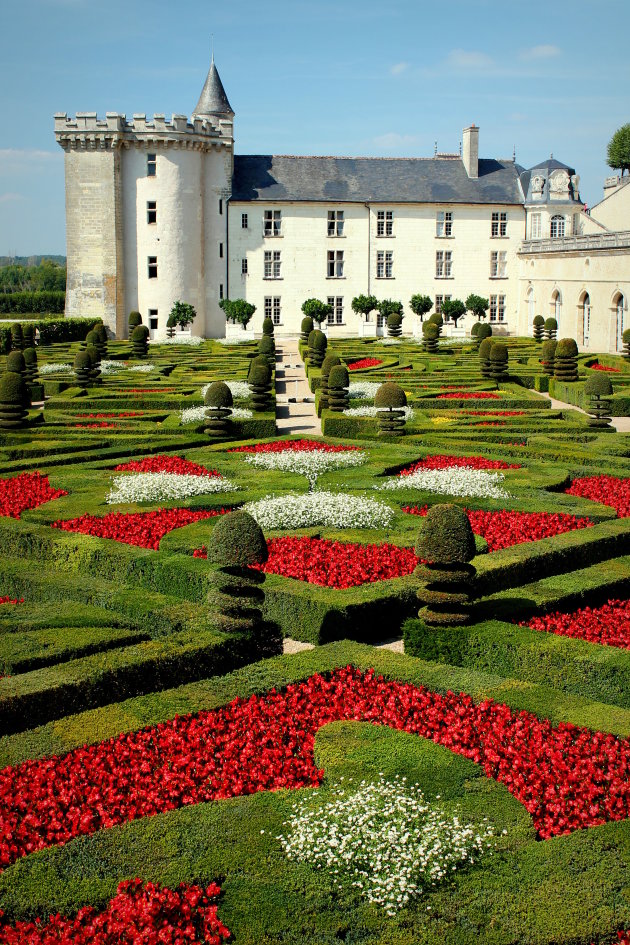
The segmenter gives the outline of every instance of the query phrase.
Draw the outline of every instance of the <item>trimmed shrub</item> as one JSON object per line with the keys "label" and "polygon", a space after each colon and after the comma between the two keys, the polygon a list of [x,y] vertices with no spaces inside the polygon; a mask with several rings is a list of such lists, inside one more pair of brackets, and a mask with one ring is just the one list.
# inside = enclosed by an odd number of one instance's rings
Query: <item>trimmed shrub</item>
{"label": "trimmed shrub", "polygon": [[349,376],[347,368],[343,365],[339,364],[331,367],[328,379],[328,405],[330,410],[334,412],[341,412],[348,407],[349,399]]}
{"label": "trimmed shrub", "polygon": [[251,567],[266,562],[268,555],[267,545],[261,528],[253,517],[242,511],[236,511],[218,518],[207,543],[208,561],[219,566],[211,575],[208,602],[217,628],[228,633],[260,634],[263,626],[262,609],[265,597],[262,587],[266,574]]}
{"label": "trimmed shrub", "polygon": [[215,381],[209,385],[205,395],[204,401],[207,408],[205,431],[211,438],[223,438],[228,436],[230,432],[230,418],[233,399],[229,386],[221,381]]}
{"label": "trimmed shrub", "polygon": [[12,349],[17,351],[21,350],[24,346],[23,330],[21,324],[16,323],[11,326],[12,336]]}
{"label": "trimmed shrub", "polygon": [[387,329],[389,337],[399,337],[402,333],[402,324],[403,316],[398,313],[391,313],[387,319]]}
{"label": "trimmed shrub", "polygon": [[80,350],[75,357],[73,365],[78,387],[85,389],[92,383],[92,360],[87,350]]}
{"label": "trimmed shrub", "polygon": [[86,349],[85,349],[91,363],[91,379],[92,383],[96,383],[101,375],[100,366],[100,359],[97,347],[94,345],[88,345]]}
{"label": "trimmed shrub", "polygon": [[100,358],[103,359],[107,357],[107,347],[108,339],[107,332],[103,323],[101,322],[95,325],[93,330],[97,336],[97,341],[96,346],[98,349]]}
{"label": "trimmed shrub", "polygon": [[63,314],[65,307],[65,291],[55,290],[42,290],[40,291],[25,291],[4,293],[0,294],[0,313],[13,314],[30,314],[34,313],[43,314]]}
{"label": "trimmed shrub", "polygon": [[438,335],[438,339],[441,335],[444,322],[441,313],[435,312],[429,318],[428,322],[435,325],[437,329]]}
{"label": "trimmed shrub", "polygon": [[378,410],[379,436],[397,437],[404,435],[405,419],[404,408],[407,404],[407,398],[404,390],[398,385],[393,382],[386,382],[379,387],[375,396],[374,405]]}
{"label": "trimmed shrub", "polygon": [[0,354],[7,354],[11,351],[12,345],[12,334],[10,326],[0,326]]}
{"label": "trimmed shrub", "polygon": [[25,380],[21,374],[7,370],[0,378],[0,429],[15,429],[24,426],[27,417],[30,400]]}
{"label": "trimmed shrub", "polygon": [[315,367],[321,367],[323,363],[328,342],[326,335],[318,329],[314,329],[308,336],[308,347],[309,363]]}
{"label": "trimmed shrub", "polygon": [[565,382],[574,382],[578,380],[578,349],[577,344],[574,339],[568,338],[558,341],[555,352],[554,377],[558,380]]}
{"label": "trimmed shrub", "polygon": [[301,332],[300,339],[303,343],[308,344],[309,337],[310,333],[314,330],[314,324],[313,319],[309,316],[305,316],[301,322]]}
{"label": "trimmed shrub", "polygon": [[142,324],[142,317],[139,311],[133,311],[129,313],[128,326],[128,334],[130,339],[131,339],[134,329]]}
{"label": "trimmed shrub", "polygon": [[274,324],[272,318],[269,316],[265,316],[263,320],[262,327],[262,332],[264,336],[274,336]]}
{"label": "trimmed shrub", "polygon": [[478,323],[479,325],[478,330],[475,336],[475,343],[478,351],[480,345],[484,339],[492,337],[492,327],[490,324],[482,323]]}
{"label": "trimmed shrub", "polygon": [[557,343],[556,339],[549,339],[543,342],[541,352],[541,358],[540,360],[545,374],[549,376],[554,376],[555,354]]}
{"label": "trimmed shrub", "polygon": [[252,367],[249,374],[249,384],[251,391],[251,400],[254,410],[258,412],[262,412],[268,409],[270,400],[272,372],[268,364],[259,363]]}
{"label": "trimmed shrub", "polygon": [[544,325],[544,335],[547,340],[556,340],[557,335],[558,324],[556,318],[550,317],[545,320]]}
{"label": "trimmed shrub", "polygon": [[478,351],[479,356],[481,373],[484,378],[492,378],[492,364],[490,358],[490,354],[492,347],[492,338],[484,338],[482,342],[480,343]]}
{"label": "trimmed shrub", "polygon": [[265,333],[258,343],[258,351],[259,355],[265,357],[271,368],[275,363],[275,342],[273,336]]}
{"label": "trimmed shrub", "polygon": [[142,324],[135,326],[131,334],[132,347],[133,351],[133,356],[138,359],[145,359],[148,354],[148,345],[149,329],[145,326]]}
{"label": "trimmed shrub", "polygon": [[27,381],[26,362],[23,353],[21,349],[11,350],[7,357],[6,364],[6,371],[19,374]]}
{"label": "trimmed shrub", "polygon": [[415,548],[416,554],[426,562],[415,569],[414,573],[421,583],[416,595],[424,606],[419,612],[420,619],[429,626],[454,625],[465,623],[469,619],[475,573],[475,568],[469,563],[475,555],[475,540],[467,515],[460,507],[449,504],[433,506],[429,509],[417,539]]}
{"label": "trimmed shrub", "polygon": [[623,355],[625,359],[630,360],[630,328],[625,330],[624,331],[622,336],[623,348]]}
{"label": "trimmed shrub", "polygon": [[536,343],[542,343],[544,334],[545,319],[540,315],[536,315],[533,320],[533,338]]}
{"label": "trimmed shrub", "polygon": [[509,359],[509,352],[507,346],[501,342],[493,342],[490,352],[491,374],[497,385],[508,377],[509,371],[508,361]]}
{"label": "trimmed shrub", "polygon": [[324,358],[322,365],[319,388],[320,392],[319,404],[320,412],[329,407],[328,396],[329,375],[332,368],[342,363],[338,355],[331,353]]}
{"label": "trimmed shrub", "polygon": [[23,337],[24,349],[29,348],[34,348],[35,344],[35,325],[27,323],[22,328],[23,333]]}
{"label": "trimmed shrub", "polygon": [[471,328],[471,338],[475,338],[477,335],[479,330],[483,323],[479,321],[473,324]]}
{"label": "trimmed shrub", "polygon": [[430,320],[422,323],[423,345],[423,349],[430,354],[434,354],[438,352],[438,342],[439,332],[435,323]]}
{"label": "trimmed shrub", "polygon": [[598,428],[613,429],[610,425],[611,397],[613,393],[613,388],[610,380],[607,376],[593,373],[587,378],[584,389],[588,402],[586,409],[590,415],[589,426]]}
{"label": "trimmed shrub", "polygon": [[[87,348],[89,346],[95,347],[98,352],[99,342],[99,334],[93,329],[87,333],[85,340],[82,343],[81,347]],[[99,362],[100,360],[100,353],[99,355]]]}
{"label": "trimmed shrub", "polygon": [[24,349],[23,354],[25,365],[25,372],[27,384],[31,385],[37,383],[38,379],[38,374],[37,353],[35,347],[29,347]]}

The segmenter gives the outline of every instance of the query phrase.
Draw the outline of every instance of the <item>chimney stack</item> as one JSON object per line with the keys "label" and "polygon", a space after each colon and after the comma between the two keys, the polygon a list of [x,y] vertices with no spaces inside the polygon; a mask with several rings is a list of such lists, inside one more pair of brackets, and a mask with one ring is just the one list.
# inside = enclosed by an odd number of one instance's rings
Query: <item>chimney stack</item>
{"label": "chimney stack", "polygon": [[478,156],[479,128],[473,124],[469,127],[463,130],[462,160],[469,178],[478,178]]}

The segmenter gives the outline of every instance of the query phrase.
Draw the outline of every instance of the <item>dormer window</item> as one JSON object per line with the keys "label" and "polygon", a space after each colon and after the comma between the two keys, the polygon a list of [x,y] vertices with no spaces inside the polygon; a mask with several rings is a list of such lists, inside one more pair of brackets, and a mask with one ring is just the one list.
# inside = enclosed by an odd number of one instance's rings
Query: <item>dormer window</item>
{"label": "dormer window", "polygon": [[565,220],[563,215],[555,215],[551,217],[550,226],[550,238],[563,238],[565,235]]}

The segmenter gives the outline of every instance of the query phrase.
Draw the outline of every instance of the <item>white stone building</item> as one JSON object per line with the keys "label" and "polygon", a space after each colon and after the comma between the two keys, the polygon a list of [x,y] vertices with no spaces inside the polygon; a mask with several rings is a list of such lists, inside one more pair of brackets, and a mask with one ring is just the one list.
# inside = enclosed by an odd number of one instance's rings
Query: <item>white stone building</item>
{"label": "white stone building", "polygon": [[[595,237],[619,224],[605,198],[600,223],[584,214],[574,169],[551,159],[527,171],[510,159],[479,159],[479,128],[464,129],[461,153],[414,159],[234,155],[234,114],[213,61],[192,118],[134,115],[132,120],[111,112],[102,121],[93,113],[55,115],[55,137],[65,151],[68,273],[67,314],[100,316],[116,336],[125,337],[129,311],[139,309],[154,338],[165,337],[167,317],[175,300],[190,302],[198,312],[192,332],[209,337],[223,336],[227,327],[219,303],[223,298],[245,298],[258,307],[251,326],[259,332],[264,315],[273,317],[279,335],[299,332],[302,301],[313,296],[332,303],[329,331],[333,335],[381,332],[376,313],[368,326],[351,310],[351,299],[362,293],[403,302],[406,333],[420,331],[408,303],[415,292],[430,295],[438,311],[445,298],[465,299],[472,292],[490,299],[489,317],[498,332],[526,333],[534,314],[556,312],[554,290],[564,295],[562,279],[577,280],[585,265],[559,248],[596,230]],[[617,339],[592,329],[580,336],[573,320],[562,317],[560,331],[613,350]],[[605,268],[604,280],[617,268],[616,255]],[[621,313],[627,308],[628,287],[622,287]]]}

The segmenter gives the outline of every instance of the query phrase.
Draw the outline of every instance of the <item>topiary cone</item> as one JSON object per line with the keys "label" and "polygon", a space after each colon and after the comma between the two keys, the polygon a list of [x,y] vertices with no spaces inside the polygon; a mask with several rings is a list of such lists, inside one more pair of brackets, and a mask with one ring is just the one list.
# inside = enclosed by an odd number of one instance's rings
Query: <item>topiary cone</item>
{"label": "topiary cone", "polygon": [[226,438],[230,432],[230,418],[233,399],[230,389],[224,382],[217,381],[210,384],[206,392],[204,401],[206,405],[206,419],[205,432],[213,439]]}
{"label": "topiary cone", "polygon": [[274,336],[274,324],[272,318],[269,316],[265,316],[263,320],[262,327],[262,332],[264,336]]}
{"label": "topiary cone", "polygon": [[133,330],[131,334],[132,347],[134,357],[138,359],[145,359],[148,354],[148,347],[149,329],[143,325],[138,325]]}
{"label": "topiary cone", "polygon": [[418,615],[428,626],[459,625],[468,622],[474,589],[475,568],[468,563],[475,556],[475,540],[467,515],[460,507],[449,504],[432,506],[428,511],[416,542],[415,552],[425,563],[418,565],[414,573],[421,583],[416,595],[423,605]]}
{"label": "topiary cone", "polygon": [[7,370],[0,378],[0,429],[18,429],[24,426],[28,415],[28,408],[30,400],[26,383],[21,374]]}
{"label": "topiary cone", "polygon": [[92,371],[93,369],[92,360],[87,350],[80,350],[77,354],[74,361],[74,372],[76,377],[77,385],[83,389],[87,389],[92,384]]}
{"label": "topiary cone", "polygon": [[329,404],[328,395],[329,378],[330,370],[334,367],[341,364],[341,358],[333,353],[326,355],[322,363],[319,387],[320,395],[318,403],[320,416],[323,410],[328,408]]}
{"label": "topiary cone", "polygon": [[609,378],[601,374],[592,374],[587,378],[584,389],[588,402],[587,411],[590,415],[589,426],[596,428],[611,430],[611,398],[613,391],[613,387]]}
{"label": "topiary cone", "polygon": [[258,354],[266,358],[270,366],[275,366],[275,343],[272,335],[263,335],[258,344]]}
{"label": "topiary cone", "polygon": [[374,405],[377,410],[380,436],[397,437],[404,435],[404,429],[406,420],[405,411],[407,400],[404,390],[398,385],[392,382],[386,382],[379,387],[375,396]]}
{"label": "topiary cone", "polygon": [[253,517],[242,511],[236,511],[217,519],[208,543],[208,561],[219,566],[210,576],[210,590],[208,594],[208,604],[218,629],[231,634],[238,633],[259,634],[263,626],[262,607],[264,603],[264,592],[262,588],[265,578],[264,573],[250,566],[263,564],[268,558],[267,545],[261,528]]}
{"label": "topiary cone", "polygon": [[492,347],[492,338],[484,338],[479,347],[478,352],[480,363],[481,376],[488,379],[492,377],[492,366],[490,358],[490,354]]}
{"label": "topiary cone", "polygon": [[348,407],[349,401],[349,376],[347,368],[343,365],[339,364],[331,367],[328,379],[328,389],[327,396],[329,409],[334,412],[341,412]]}
{"label": "topiary cone", "polygon": [[507,346],[501,342],[494,342],[490,350],[491,374],[497,385],[508,377],[509,371],[508,358],[509,360],[509,352]]}
{"label": "topiary cone", "polygon": [[248,382],[250,387],[252,404],[255,411],[261,412],[268,409],[270,400],[272,374],[268,363],[253,365],[250,371]]}
{"label": "topiary cone", "polygon": [[574,382],[579,379],[578,372],[578,349],[577,344],[574,339],[569,338],[558,341],[555,352],[554,377],[558,380],[566,382]]}
{"label": "topiary cone", "polygon": [[308,344],[309,337],[310,333],[314,330],[314,323],[312,317],[306,315],[301,322],[301,332],[300,339],[304,344]]}
{"label": "topiary cone", "polygon": [[536,315],[533,320],[533,338],[536,343],[542,343],[543,339],[544,332],[545,320],[541,315]]}
{"label": "topiary cone", "polygon": [[555,354],[557,345],[557,341],[553,339],[550,339],[543,342],[541,352],[541,363],[545,374],[549,376],[554,376]]}

